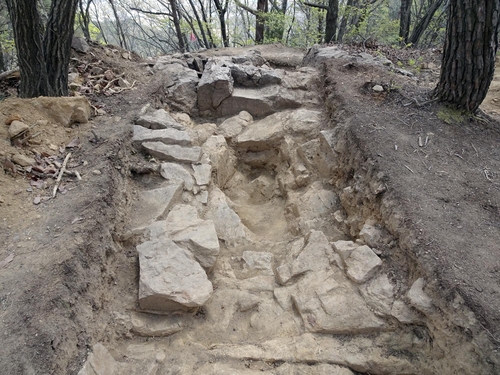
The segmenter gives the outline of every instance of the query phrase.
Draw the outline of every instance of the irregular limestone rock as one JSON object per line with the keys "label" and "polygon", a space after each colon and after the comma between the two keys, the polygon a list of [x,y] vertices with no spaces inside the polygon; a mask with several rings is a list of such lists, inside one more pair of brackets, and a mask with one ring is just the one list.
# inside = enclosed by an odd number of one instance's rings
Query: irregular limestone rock
{"label": "irregular limestone rock", "polygon": [[241,221],[240,217],[229,207],[227,198],[223,192],[215,187],[211,190],[210,199],[208,205],[209,210],[207,216],[213,219],[218,237],[228,244],[242,244],[248,241],[246,232],[246,228]]}
{"label": "irregular limestone rock", "polygon": [[156,220],[172,207],[180,199],[182,192],[182,184],[171,184],[164,187],[156,189],[143,191],[139,193],[139,199],[133,203],[131,213],[131,225],[134,231],[141,230]]}
{"label": "irregular limestone rock", "polygon": [[207,65],[199,82],[198,89],[198,106],[201,113],[207,111],[211,112],[219,106],[221,102],[232,94],[233,90],[233,77],[231,76],[231,72],[229,68],[218,65],[214,62],[210,62]]}
{"label": "irregular limestone rock", "polygon": [[306,221],[332,214],[339,208],[340,204],[338,196],[331,190],[324,189],[319,181],[317,181],[308,188],[305,193],[301,195],[295,194],[291,195],[289,199],[292,203],[291,208],[294,215],[304,221]]}
{"label": "irregular limestone rock", "polygon": [[198,162],[201,156],[201,148],[197,146],[189,147],[185,147],[177,145],[167,145],[161,142],[144,142],[142,145],[145,150],[151,155],[161,160],[167,161],[171,161],[183,163],[193,163]]}
{"label": "irregular limestone rock", "polygon": [[194,184],[194,180],[190,172],[186,168],[179,164],[175,163],[162,163],[160,169],[160,173],[162,177],[166,179],[170,183],[183,183],[184,190],[192,191]]}
{"label": "irregular limestone rock", "polygon": [[139,254],[140,275],[139,286],[139,305],[144,311],[161,312],[177,310],[186,310],[202,306],[208,299],[213,291],[212,285],[203,269],[188,251],[181,248],[164,235],[156,240],[144,242],[136,247]]}
{"label": "irregular limestone rock", "polygon": [[347,241],[342,240],[334,242],[333,241],[332,245],[335,251],[339,254],[342,259],[342,260],[349,257],[353,251],[359,247],[360,245],[357,244],[352,241]]}
{"label": "irregular limestone rock", "polygon": [[268,150],[275,146],[283,139],[285,132],[284,122],[288,118],[287,114],[277,113],[266,117],[262,120],[256,121],[246,127],[246,129],[234,140],[237,147],[244,150],[257,151]]}
{"label": "irregular limestone rock", "polygon": [[382,274],[372,280],[361,288],[359,288],[365,300],[371,308],[380,314],[387,315],[391,315],[391,311],[394,303],[394,286],[390,282],[386,274]]}
{"label": "irregular limestone rock", "polygon": [[170,212],[167,217],[168,229],[168,234],[173,235],[186,229],[190,227],[199,225],[203,223],[203,219],[199,219],[197,210],[194,206],[182,204],[177,204]]}
{"label": "irregular limestone rock", "polygon": [[273,84],[280,84],[285,73],[282,69],[271,69],[263,67],[259,67],[252,65],[229,64],[232,76],[236,84],[247,87],[258,87]]}
{"label": "irregular limestone rock", "polygon": [[172,240],[178,245],[189,249],[201,266],[206,269],[210,269],[215,265],[220,249],[218,238],[214,223],[212,220],[207,220],[195,226],[191,226],[171,236]]}
{"label": "irregular limestone rock", "polygon": [[87,99],[83,96],[77,96],[75,97],[40,97],[31,99],[31,103],[38,109],[44,111],[51,120],[64,126],[68,126],[74,123],[87,123],[91,113],[91,106]]}
{"label": "irregular limestone rock", "polygon": [[425,293],[423,289],[425,285],[425,282],[423,278],[418,278],[412,285],[407,295],[410,301],[411,305],[421,312],[425,313],[429,313],[433,311],[433,306],[432,299]]}
{"label": "irregular limestone rock", "polygon": [[217,125],[213,123],[204,123],[196,126],[195,125],[194,132],[195,130],[197,136],[198,144],[201,145],[207,141],[211,136],[215,134],[217,129]]}
{"label": "irregular limestone rock", "polygon": [[78,375],[118,375],[118,365],[107,349],[100,343],[96,343],[92,349],[92,353],[88,357],[82,369],[78,373]]}
{"label": "irregular limestone rock", "polygon": [[380,243],[382,236],[382,231],[374,226],[369,224],[364,224],[359,234],[359,238],[367,245],[371,247],[376,247],[380,245]]}
{"label": "irregular limestone rock", "polygon": [[10,138],[13,138],[17,136],[21,133],[29,129],[29,126],[23,122],[22,121],[14,120],[10,125],[8,130]]}
{"label": "irregular limestone rock", "polygon": [[235,170],[236,158],[233,153],[232,149],[230,149],[224,137],[220,135],[210,137],[202,146],[203,151],[208,157],[212,165],[212,169],[215,173],[215,182],[220,188],[224,188],[229,180],[233,177]]}
{"label": "irregular limestone rock", "polygon": [[173,317],[161,315],[156,315],[134,312],[131,315],[132,332],[140,336],[147,337],[166,337],[181,331],[183,328],[182,321],[177,317]]}
{"label": "irregular limestone rock", "polygon": [[192,142],[191,138],[187,132],[182,130],[178,130],[173,128],[154,130],[148,129],[142,126],[134,125],[133,128],[133,134],[132,143],[136,148],[140,148],[143,142],[160,142],[166,144],[175,144],[183,146],[190,146]]}
{"label": "irregular limestone rock", "polygon": [[348,257],[344,257],[343,260],[346,266],[346,272],[349,278],[358,283],[363,283],[370,279],[377,271],[381,267],[382,262],[378,256],[374,253],[372,249],[365,245],[355,248]]}
{"label": "irregular limestone rock", "polygon": [[85,39],[86,38],[77,37],[73,37],[72,39],[71,48],[79,52],[86,53],[90,50],[90,47]]}
{"label": "irregular limestone rock", "polygon": [[204,185],[209,185],[211,180],[211,175],[212,169],[210,164],[194,164],[192,165],[194,172],[194,177],[196,181],[197,185],[201,186]]}
{"label": "irregular limestone rock", "polygon": [[224,136],[228,141],[240,134],[246,126],[253,122],[253,118],[251,114],[245,111],[241,111],[238,115],[228,118],[217,128],[217,133]]}
{"label": "irregular limestone rock", "polygon": [[303,108],[299,108],[299,109],[289,112],[289,116],[288,120],[285,124],[285,129],[288,134],[298,134],[308,136],[312,136],[316,134],[321,123],[321,112],[319,111],[311,110]]}
{"label": "irregular limestone rock", "polygon": [[185,65],[176,62],[174,63],[162,65],[157,74],[158,78],[155,82],[158,82],[158,87],[156,90],[156,96],[165,103],[168,103],[171,108],[178,111],[193,114],[197,114],[197,88],[199,80],[197,72],[189,68]]}
{"label": "irregular limestone rock", "polygon": [[146,114],[141,116],[136,120],[136,124],[151,129],[166,129],[171,128],[179,130],[183,130],[185,128],[177,122],[168,112],[163,109],[160,109],[150,114]]}
{"label": "irregular limestone rock", "polygon": [[30,166],[35,164],[35,159],[32,158],[24,155],[22,154],[14,154],[11,159],[13,163],[17,164],[24,167]]}
{"label": "irregular limestone rock", "polygon": [[415,312],[408,306],[402,301],[396,300],[393,304],[391,311],[391,315],[395,317],[398,321],[404,324],[412,324],[416,323],[420,320]]}
{"label": "irregular limestone rock", "polygon": [[268,252],[244,251],[242,257],[245,263],[245,267],[251,270],[272,270],[272,264],[273,254]]}
{"label": "irregular limestone rock", "polygon": [[276,272],[278,280],[281,285],[285,284],[295,277],[309,271],[319,271],[329,267],[329,260],[333,250],[326,236],[322,232],[312,230],[307,237],[307,243],[306,245],[298,256],[293,262],[277,267]]}

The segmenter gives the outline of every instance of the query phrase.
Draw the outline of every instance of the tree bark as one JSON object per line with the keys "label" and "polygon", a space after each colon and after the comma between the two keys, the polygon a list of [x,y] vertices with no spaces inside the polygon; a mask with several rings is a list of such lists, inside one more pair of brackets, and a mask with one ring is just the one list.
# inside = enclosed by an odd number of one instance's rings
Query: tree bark
{"label": "tree bark", "polygon": [[443,2],[443,0],[436,0],[431,4],[423,18],[419,20],[419,21],[414,28],[408,42],[412,44],[413,47],[417,46],[421,37],[429,25],[435,13],[439,8]]}
{"label": "tree bark", "polygon": [[450,0],[448,7],[448,22],[444,47],[440,80],[434,92],[436,97],[457,107],[472,112],[476,111],[486,96],[489,86],[493,78],[498,41],[500,2],[496,0]]}
{"label": "tree bark", "polygon": [[79,0],[80,18],[79,16],[80,25],[82,29],[84,36],[87,40],[91,40],[90,31],[89,29],[90,19],[89,9],[91,4],[94,0],[87,0],[86,5],[84,8],[83,0]]}
{"label": "tree bark", "polygon": [[225,15],[227,11],[228,4],[228,0],[225,1],[224,5],[222,5],[221,0],[214,0],[214,2],[217,12],[220,24],[221,30],[221,34],[223,42],[224,47],[229,47],[229,39],[227,35],[227,29],[225,19]]}
{"label": "tree bark", "polygon": [[337,39],[340,42],[342,42],[344,36],[347,31],[348,21],[351,25],[352,24],[353,14],[353,10],[354,8],[358,8],[359,4],[358,5],[359,0],[347,0],[346,6],[345,9],[339,28]]}
{"label": "tree bark", "polygon": [[111,6],[116,22],[117,33],[120,46],[121,47],[125,49],[128,49],[125,37],[119,16],[117,12],[116,8],[114,4],[114,0],[108,0]]}
{"label": "tree bark", "polygon": [[186,46],[180,25],[179,16],[176,0],[169,0],[169,1],[171,8],[172,18],[177,37],[178,38],[179,48],[182,53],[186,52]]}
{"label": "tree bark", "polygon": [[337,26],[338,19],[339,1],[337,0],[329,0],[328,5],[326,17],[325,36],[324,40],[326,44],[335,41]]}
{"label": "tree bark", "polygon": [[265,20],[263,16],[264,13],[265,15],[268,11],[268,0],[257,0],[257,6],[256,25],[256,29],[255,40],[257,44],[261,44],[264,42],[265,28]]}
{"label": "tree bark", "polygon": [[400,21],[399,36],[404,44],[406,45],[408,42],[409,33],[411,20],[411,12],[412,0],[401,0],[400,13]]}
{"label": "tree bark", "polygon": [[36,1],[14,0],[7,0],[8,9],[13,29],[17,52],[20,71],[20,86],[19,97],[28,98],[40,96],[51,96],[55,94],[49,84],[42,39],[43,29],[39,15]]}
{"label": "tree bark", "polygon": [[48,22],[46,28],[43,42],[44,44],[45,58],[48,80],[54,92],[52,94],[56,96],[68,96],[68,69],[71,52],[71,46],[74,29],[74,23],[78,0],[53,0],[52,3]]}

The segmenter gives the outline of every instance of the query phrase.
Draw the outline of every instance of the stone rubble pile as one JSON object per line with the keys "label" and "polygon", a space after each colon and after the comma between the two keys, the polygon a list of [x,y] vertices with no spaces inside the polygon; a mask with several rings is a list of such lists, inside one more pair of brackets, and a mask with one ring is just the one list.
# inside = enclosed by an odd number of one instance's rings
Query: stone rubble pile
{"label": "stone rubble pile", "polygon": [[[97,344],[80,374],[119,374],[122,368],[134,369],[146,366],[141,374],[192,373],[214,374],[295,373],[352,375],[354,371],[366,373],[419,373],[418,363],[396,354],[403,351],[425,353],[431,349],[406,325],[421,325],[423,317],[433,311],[433,302],[424,292],[424,279],[418,279],[406,295],[399,293],[382,261],[380,247],[389,240],[373,220],[353,219],[353,214],[344,210],[347,189],[337,196],[329,181],[332,161],[336,156],[331,132],[324,129],[321,112],[310,105],[318,102],[318,94],[309,87],[318,77],[307,68],[291,73],[266,67],[258,55],[222,59],[193,60],[188,64],[199,67],[200,79],[184,60],[170,57],[159,59],[155,68],[171,80],[169,99],[188,113],[193,113],[191,104],[180,99],[183,90],[197,87],[199,111],[224,118],[217,124],[194,124],[186,117],[160,110],[140,116],[133,127],[132,145],[159,161],[163,185],[140,193],[131,210],[132,233],[140,236],[141,242],[136,246],[139,260],[139,311],[123,319],[129,330],[140,336],[172,336],[163,348],[160,342],[153,343],[147,356],[144,342],[140,349],[127,346],[123,362],[116,361],[102,345]],[[250,359],[280,365],[260,370],[236,365]],[[203,311],[204,320],[197,320],[185,312]],[[275,234],[273,225],[283,223],[284,234]],[[277,223],[269,219],[276,212],[283,212]],[[350,335],[348,341],[334,335]]]}

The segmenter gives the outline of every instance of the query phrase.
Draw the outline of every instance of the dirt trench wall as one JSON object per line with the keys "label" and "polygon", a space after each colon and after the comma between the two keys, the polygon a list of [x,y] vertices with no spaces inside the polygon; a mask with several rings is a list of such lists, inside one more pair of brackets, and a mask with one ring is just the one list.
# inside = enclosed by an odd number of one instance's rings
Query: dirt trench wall
{"label": "dirt trench wall", "polygon": [[444,288],[440,283],[438,275],[439,267],[425,263],[425,258],[429,256],[432,239],[424,238],[408,217],[406,209],[411,209],[411,201],[408,206],[391,187],[391,176],[385,175],[380,169],[369,146],[356,135],[357,124],[353,122],[349,112],[345,110],[342,100],[329,81],[325,78],[325,108],[333,129],[322,133],[322,150],[325,154],[326,162],[330,164],[330,182],[339,196],[346,218],[347,232],[356,240],[362,227],[367,222],[384,231],[387,237],[385,244],[380,250],[386,271],[397,288],[397,295],[404,299],[413,282],[422,277],[426,284],[424,292],[432,298],[433,310],[421,314],[421,325],[429,331],[433,357],[428,360],[437,362],[444,371],[439,373],[459,374],[497,374],[500,370],[498,359],[495,354],[494,346],[487,332],[476,319],[458,292]]}

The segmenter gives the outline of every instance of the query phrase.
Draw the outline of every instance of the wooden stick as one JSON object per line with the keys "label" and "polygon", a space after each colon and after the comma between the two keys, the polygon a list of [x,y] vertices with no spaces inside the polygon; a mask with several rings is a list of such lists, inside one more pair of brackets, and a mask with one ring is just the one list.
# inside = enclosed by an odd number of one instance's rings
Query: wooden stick
{"label": "wooden stick", "polygon": [[56,181],[56,183],[54,187],[53,192],[52,198],[54,198],[56,196],[58,187],[59,187],[62,177],[66,168],[66,165],[71,156],[71,152],[70,154],[69,152],[65,158]]}

